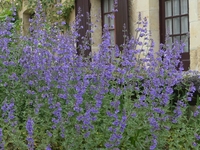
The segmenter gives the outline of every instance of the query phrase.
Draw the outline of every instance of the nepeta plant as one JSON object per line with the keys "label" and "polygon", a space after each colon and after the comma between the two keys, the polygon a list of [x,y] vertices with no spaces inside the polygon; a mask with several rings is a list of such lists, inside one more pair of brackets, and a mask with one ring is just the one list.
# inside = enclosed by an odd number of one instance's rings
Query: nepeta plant
{"label": "nepeta plant", "polygon": [[[186,114],[189,107],[188,102],[192,100],[195,89],[193,85],[186,85],[183,92],[179,94],[179,85],[182,84],[182,69],[180,59],[183,49],[184,43],[175,42],[172,46],[161,44],[159,51],[155,52],[154,47],[155,44],[147,29],[148,23],[146,18],[142,19],[139,15],[136,31],[136,37],[126,38],[121,51],[118,46],[112,47],[110,41],[110,35],[107,24],[105,25],[102,37],[102,42],[99,46],[99,51],[86,57],[83,55],[85,50],[88,50],[92,40],[88,35],[92,33],[92,30],[88,31],[82,43],[76,45],[79,38],[78,30],[82,28],[79,24],[81,17],[81,12],[76,18],[76,20],[72,26],[72,30],[62,34],[59,28],[63,23],[52,23],[51,27],[47,29],[45,25],[47,22],[40,3],[35,12],[35,18],[31,20],[30,34],[26,36],[22,36],[15,33],[9,18],[2,22],[0,28],[0,45],[1,49],[0,54],[0,96],[1,98],[0,141],[3,146],[8,149],[101,149],[173,149],[178,148],[193,149],[198,148],[200,130],[196,127],[199,122],[199,107],[188,120]],[[13,127],[15,132],[8,135]],[[82,51],[78,56],[77,51]]]}

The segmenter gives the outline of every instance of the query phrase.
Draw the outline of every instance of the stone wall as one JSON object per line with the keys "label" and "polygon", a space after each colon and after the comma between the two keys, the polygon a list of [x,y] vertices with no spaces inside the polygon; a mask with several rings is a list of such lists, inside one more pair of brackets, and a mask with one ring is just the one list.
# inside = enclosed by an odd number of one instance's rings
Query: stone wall
{"label": "stone wall", "polygon": [[91,0],[91,12],[89,13],[93,14],[91,16],[91,22],[95,24],[96,25],[92,27],[93,32],[94,31],[92,35],[93,42],[92,51],[93,52],[94,52],[98,51],[98,47],[101,42],[102,28],[101,15],[101,0]]}
{"label": "stone wall", "polygon": [[196,70],[200,71],[200,0],[189,0],[189,13],[190,31],[190,64],[191,62],[190,66],[191,70]]}

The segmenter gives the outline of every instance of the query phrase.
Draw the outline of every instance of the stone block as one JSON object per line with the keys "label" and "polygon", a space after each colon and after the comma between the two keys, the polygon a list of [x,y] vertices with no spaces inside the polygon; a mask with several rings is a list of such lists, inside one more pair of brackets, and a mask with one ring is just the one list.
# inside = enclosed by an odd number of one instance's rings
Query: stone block
{"label": "stone block", "polygon": [[189,0],[189,21],[191,22],[199,20],[198,19],[198,10],[199,12],[198,4],[197,0]]}
{"label": "stone block", "polygon": [[190,69],[193,70],[199,70],[198,64],[198,60],[197,49],[192,49],[194,50],[190,50]]}
{"label": "stone block", "polygon": [[197,49],[195,48],[200,47],[200,41],[199,43],[200,39],[200,28],[199,30],[200,25],[200,21],[195,21],[197,22],[191,22],[190,25],[190,49]]}

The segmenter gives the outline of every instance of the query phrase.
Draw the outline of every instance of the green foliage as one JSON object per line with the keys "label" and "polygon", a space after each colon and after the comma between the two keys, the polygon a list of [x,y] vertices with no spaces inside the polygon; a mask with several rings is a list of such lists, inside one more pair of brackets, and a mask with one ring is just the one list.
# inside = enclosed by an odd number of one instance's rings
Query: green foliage
{"label": "green foliage", "polygon": [[[6,17],[14,17],[15,20],[12,22],[14,23],[13,28],[14,28],[18,31],[19,31],[21,30],[22,20],[18,18],[17,13],[16,16],[13,16],[11,9],[12,5],[13,6],[11,2],[8,0],[9,1],[0,2],[1,6],[4,6],[0,12],[0,20],[1,22],[5,21]],[[17,5],[16,6],[21,2],[19,1],[17,1]]]}
{"label": "green foliage", "polygon": [[[42,5],[45,13],[46,13],[47,17],[47,21],[50,23],[54,23],[56,21],[60,20],[60,21],[64,20],[66,23],[64,30],[65,29],[69,29],[69,23],[70,15],[75,5],[75,0],[67,0],[63,2],[61,6],[57,7],[56,8],[56,4],[55,0],[41,0]],[[23,1],[21,0],[14,1],[14,3],[12,4],[10,0],[3,0],[5,1],[0,1],[0,21],[3,20],[8,16],[12,15],[10,8],[14,5],[17,9],[17,12],[21,11],[23,5]],[[26,0],[28,1],[24,1],[24,4],[28,6],[28,8],[32,8],[33,9],[36,7],[38,0]],[[15,25],[18,31],[20,30],[21,25],[22,21],[21,19],[17,19],[15,23]],[[61,15],[57,15],[57,10],[61,10],[62,11]]]}
{"label": "green foliage", "polygon": [[10,0],[4,0],[0,1],[0,10],[2,10],[6,8],[10,8],[11,3]]}
{"label": "green foliage", "polygon": [[[46,12],[47,17],[47,21],[50,23],[54,23],[56,21],[60,20],[60,21],[64,20],[66,22],[66,26],[65,29],[69,29],[69,23],[70,15],[75,6],[75,0],[67,0],[62,3],[59,4],[62,4],[57,6],[55,5],[60,3],[56,3],[55,0],[41,0],[41,3],[43,7],[45,14]],[[25,4],[30,8],[35,8],[37,4],[38,1],[37,0],[34,0],[30,1],[26,1]],[[58,16],[57,11],[60,10],[62,11],[61,15],[59,15]]]}
{"label": "green foliage", "polygon": [[66,0],[63,4],[62,9],[61,7],[62,13],[61,17],[62,16],[63,17],[67,24],[67,27],[69,27],[69,23],[70,15],[75,6],[75,0]]}
{"label": "green foliage", "polygon": [[12,14],[12,10],[11,12],[10,8],[4,8],[0,13],[0,21],[4,21],[7,16],[11,16]]}

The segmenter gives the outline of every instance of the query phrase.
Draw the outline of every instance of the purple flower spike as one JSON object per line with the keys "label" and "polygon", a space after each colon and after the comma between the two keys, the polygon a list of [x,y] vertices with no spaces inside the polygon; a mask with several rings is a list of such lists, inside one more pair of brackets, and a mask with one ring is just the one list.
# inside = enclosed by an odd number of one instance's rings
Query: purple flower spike
{"label": "purple flower spike", "polygon": [[48,145],[45,150],[51,150],[51,146],[49,145]]}
{"label": "purple flower spike", "polygon": [[34,121],[30,118],[28,118],[26,125],[26,129],[28,133],[27,142],[28,140],[28,149],[30,150],[34,150],[34,141],[33,137],[34,127]]}
{"label": "purple flower spike", "polygon": [[1,127],[0,129],[0,149],[3,150],[4,150],[4,146],[3,137],[3,131]]}

